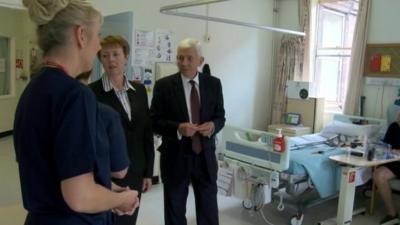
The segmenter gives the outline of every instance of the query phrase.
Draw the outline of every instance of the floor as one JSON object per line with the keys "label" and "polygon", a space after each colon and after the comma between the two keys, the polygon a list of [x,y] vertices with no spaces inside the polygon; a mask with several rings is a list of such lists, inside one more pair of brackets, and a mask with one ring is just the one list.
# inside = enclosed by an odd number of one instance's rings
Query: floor
{"label": "floor", "polygon": [[[22,206],[18,174],[13,147],[12,136],[0,138],[0,177],[2,181],[0,187],[0,225],[22,225],[24,221],[26,213]],[[218,196],[220,223],[222,225],[259,225],[268,224],[263,219],[261,213],[243,209],[241,200],[230,197]],[[162,185],[158,184],[153,186],[151,190],[143,196],[141,207],[137,225],[163,225]],[[337,198],[306,210],[303,225],[313,225],[325,219],[336,216]],[[281,212],[277,210],[277,204],[273,203],[264,206],[262,210],[267,220],[274,225],[279,225],[290,224],[289,219],[295,212],[287,209]],[[376,225],[384,214],[384,209],[382,203],[378,200],[376,207],[376,211],[374,215],[361,215],[353,217],[353,225]],[[188,201],[187,211],[188,225],[196,225],[195,218],[193,194],[191,191]],[[369,201],[360,194],[356,198],[356,207],[362,207],[369,205]],[[400,208],[400,196],[396,196],[396,203],[399,210]]]}

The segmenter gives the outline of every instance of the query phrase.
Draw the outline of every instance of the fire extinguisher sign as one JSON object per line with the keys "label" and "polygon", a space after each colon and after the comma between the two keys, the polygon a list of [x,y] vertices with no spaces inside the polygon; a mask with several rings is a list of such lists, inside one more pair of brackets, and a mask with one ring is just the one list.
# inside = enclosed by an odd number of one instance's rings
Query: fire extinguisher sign
{"label": "fire extinguisher sign", "polygon": [[349,180],[348,181],[349,183],[353,183],[355,180],[356,172],[355,171],[351,171],[349,174],[348,178]]}
{"label": "fire extinguisher sign", "polygon": [[16,59],[16,68],[19,69],[23,69],[23,59]]}

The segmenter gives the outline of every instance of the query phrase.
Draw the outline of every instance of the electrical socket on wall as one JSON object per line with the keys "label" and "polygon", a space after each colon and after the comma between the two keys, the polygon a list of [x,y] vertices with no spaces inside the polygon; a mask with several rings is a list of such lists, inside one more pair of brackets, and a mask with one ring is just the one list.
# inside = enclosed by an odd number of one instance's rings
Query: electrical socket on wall
{"label": "electrical socket on wall", "polygon": [[211,40],[211,36],[209,34],[205,34],[203,37],[203,41],[206,43],[209,43]]}

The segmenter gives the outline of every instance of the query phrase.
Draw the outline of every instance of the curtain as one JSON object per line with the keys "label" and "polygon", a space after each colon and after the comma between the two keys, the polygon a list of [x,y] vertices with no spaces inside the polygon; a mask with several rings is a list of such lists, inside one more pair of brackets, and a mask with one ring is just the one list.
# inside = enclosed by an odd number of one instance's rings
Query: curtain
{"label": "curtain", "polygon": [[298,0],[299,8],[299,24],[307,35],[305,37],[295,36],[283,36],[280,46],[278,57],[278,63],[273,86],[275,89],[273,93],[272,114],[271,119],[271,124],[281,123],[283,116],[286,111],[287,97],[286,84],[288,80],[308,80],[309,68],[309,56],[310,52],[308,47],[310,42],[309,38],[310,24],[310,9],[311,5],[310,0]]}
{"label": "curtain", "polygon": [[278,62],[277,73],[275,77],[274,86],[275,87],[274,94],[271,123],[273,124],[280,123],[284,114],[286,110],[287,97],[286,96],[286,82],[289,80],[293,80],[295,76],[299,76],[302,72],[303,57],[304,53],[303,38],[301,37],[285,36],[282,38],[278,57],[279,57]]}
{"label": "curtain", "polygon": [[359,100],[362,93],[363,81],[363,74],[364,62],[365,50],[367,41],[368,33],[368,23],[371,5],[371,0],[363,0],[359,2],[359,8],[356,25],[355,32],[353,40],[352,49],[352,53],[350,65],[351,65],[349,77],[348,85],[346,89],[346,97],[344,107],[344,114],[353,115],[359,115]]}
{"label": "curtain", "polygon": [[303,61],[303,65],[302,72],[297,79],[300,80],[308,81],[309,79],[310,69],[309,69],[311,65],[310,62],[310,12],[311,5],[310,0],[299,0],[299,23],[303,30],[306,35],[303,39],[304,52]]}

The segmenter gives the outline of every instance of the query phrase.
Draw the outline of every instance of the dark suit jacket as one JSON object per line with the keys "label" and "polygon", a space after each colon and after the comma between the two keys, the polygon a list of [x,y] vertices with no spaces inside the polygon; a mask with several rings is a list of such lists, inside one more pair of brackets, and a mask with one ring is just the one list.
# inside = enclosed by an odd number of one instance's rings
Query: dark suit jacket
{"label": "dark suit jacket", "polygon": [[132,120],[130,121],[122,105],[114,91],[105,92],[101,79],[95,82],[90,84],[90,87],[96,95],[98,101],[110,106],[118,112],[121,116],[122,123],[126,137],[127,143],[128,155],[131,162],[128,173],[130,171],[149,178],[153,177],[154,154],[154,148],[153,137],[147,95],[145,88],[143,85],[131,82],[131,84],[136,90],[128,89],[128,96],[131,107],[131,116]]}
{"label": "dark suit jacket", "polygon": [[[177,132],[179,123],[189,122],[189,118],[186,105],[184,90],[180,73],[178,73],[161,79],[156,82],[151,107],[151,114],[154,132],[162,135],[162,144],[159,149],[161,153],[161,173],[163,181],[179,182],[179,177],[187,175],[188,167],[188,156],[192,154],[191,143],[191,138],[185,137],[178,141]],[[211,76],[206,76],[200,73],[199,78],[200,98],[201,102],[200,123],[211,121],[214,122],[215,130],[211,137],[201,137],[202,150],[204,153],[207,165],[207,171],[212,181],[216,179],[217,171],[217,163],[215,153],[215,136],[223,127],[225,123],[225,112],[223,104],[223,98],[221,82],[218,78]]]}

